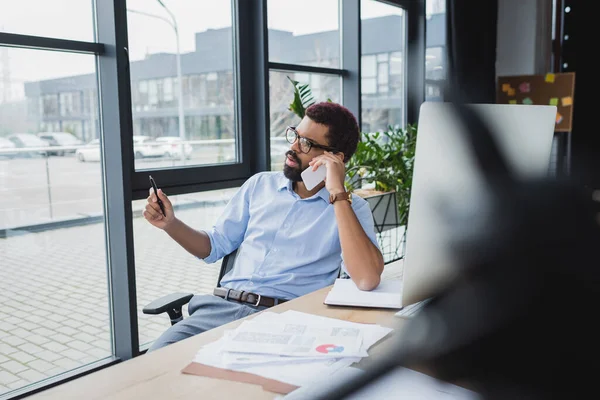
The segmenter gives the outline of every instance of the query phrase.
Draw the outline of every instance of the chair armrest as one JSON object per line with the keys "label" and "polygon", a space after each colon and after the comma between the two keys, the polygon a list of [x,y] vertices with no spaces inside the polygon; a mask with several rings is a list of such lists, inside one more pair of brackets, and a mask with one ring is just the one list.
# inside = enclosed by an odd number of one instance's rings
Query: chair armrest
{"label": "chair armrest", "polygon": [[193,296],[193,294],[187,293],[173,293],[155,300],[150,303],[143,308],[143,314],[158,314],[172,310],[177,309],[181,309],[181,307],[189,302]]}

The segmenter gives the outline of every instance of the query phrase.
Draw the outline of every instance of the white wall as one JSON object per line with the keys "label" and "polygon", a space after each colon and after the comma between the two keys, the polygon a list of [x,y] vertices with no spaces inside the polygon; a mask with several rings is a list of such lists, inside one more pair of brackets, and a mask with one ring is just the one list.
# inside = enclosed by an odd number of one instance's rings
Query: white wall
{"label": "white wall", "polygon": [[543,74],[549,71],[550,65],[552,28],[551,24],[552,0],[498,0],[497,49],[496,76],[536,74]]}
{"label": "white wall", "polygon": [[[496,77],[501,76],[538,74],[544,74],[550,71],[551,65],[552,35],[552,18],[553,4],[552,0],[498,0],[497,45]],[[549,171],[551,175],[557,173],[557,162],[559,155],[558,140],[556,136],[553,142]]]}

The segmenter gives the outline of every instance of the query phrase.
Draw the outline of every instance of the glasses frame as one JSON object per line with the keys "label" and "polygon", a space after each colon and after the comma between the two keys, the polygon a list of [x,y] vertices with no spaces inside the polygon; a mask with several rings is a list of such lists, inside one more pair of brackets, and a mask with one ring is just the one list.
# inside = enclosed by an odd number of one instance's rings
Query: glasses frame
{"label": "glasses frame", "polygon": [[[307,154],[311,151],[313,147],[321,149],[328,151],[337,152],[338,150],[333,147],[321,145],[307,138],[302,136],[297,132],[296,127],[292,126],[288,126],[285,131],[285,135],[286,139],[289,143],[293,145],[296,141],[303,141],[308,144],[308,151],[303,151],[302,147],[302,143],[299,143],[299,148],[302,153]],[[288,131],[292,131],[296,138],[292,141],[289,140],[288,135]]]}

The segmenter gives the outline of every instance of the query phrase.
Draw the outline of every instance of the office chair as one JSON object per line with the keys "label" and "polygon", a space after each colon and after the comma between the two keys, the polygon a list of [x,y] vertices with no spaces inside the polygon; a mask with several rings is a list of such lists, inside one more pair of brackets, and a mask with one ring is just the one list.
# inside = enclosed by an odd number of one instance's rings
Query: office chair
{"label": "office chair", "polygon": [[[154,315],[167,312],[172,326],[183,319],[182,307],[189,302],[194,295],[193,293],[184,293],[178,292],[163,296],[153,301],[143,308],[143,313]],[[237,249],[224,257],[222,261],[218,279],[217,286],[220,286],[220,282],[224,275],[232,269],[234,265],[237,253]]]}

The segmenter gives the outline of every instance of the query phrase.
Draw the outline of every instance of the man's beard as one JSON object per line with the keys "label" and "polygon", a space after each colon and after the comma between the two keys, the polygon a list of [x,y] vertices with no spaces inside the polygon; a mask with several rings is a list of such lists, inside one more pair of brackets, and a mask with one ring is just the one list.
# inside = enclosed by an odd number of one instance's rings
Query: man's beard
{"label": "man's beard", "polygon": [[301,160],[299,159],[294,151],[290,150],[285,153],[286,161],[289,155],[298,165],[294,167],[288,166],[286,162],[284,161],[283,173],[286,178],[293,182],[298,182],[302,181],[301,173],[303,169]]}

